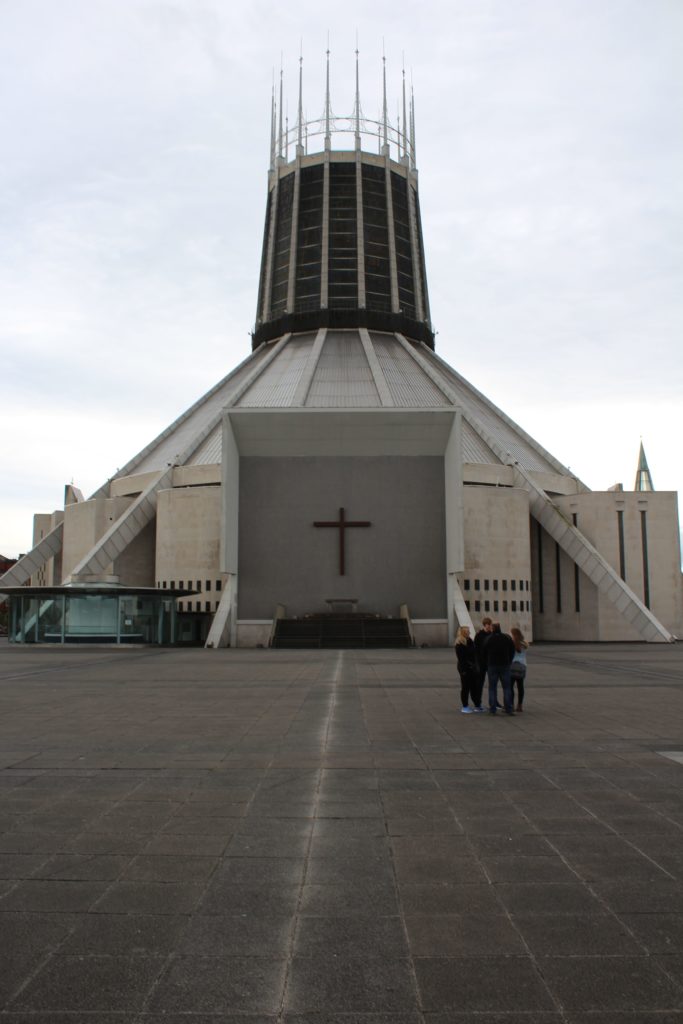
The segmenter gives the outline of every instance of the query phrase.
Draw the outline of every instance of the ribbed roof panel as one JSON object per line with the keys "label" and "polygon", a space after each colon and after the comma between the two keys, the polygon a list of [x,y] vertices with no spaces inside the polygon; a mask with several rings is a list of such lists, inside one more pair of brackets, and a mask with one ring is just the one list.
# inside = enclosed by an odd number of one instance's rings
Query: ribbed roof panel
{"label": "ribbed roof panel", "polygon": [[463,420],[462,437],[462,457],[464,462],[479,464],[499,464],[500,461],[489,447],[484,441],[474,430],[467,421]]}
{"label": "ribbed roof panel", "polygon": [[219,423],[217,427],[211,432],[195,453],[189,460],[188,465],[211,465],[221,462],[222,454],[222,423]]}
{"label": "ribbed roof panel", "polygon": [[268,353],[269,346],[263,345],[229,375],[204,396],[165,431],[116,476],[122,476],[132,472],[137,474],[165,469],[168,463],[174,462],[200,433],[209,425],[212,419],[229,401],[231,396],[245,379],[256,369]]}
{"label": "ribbed roof panel", "polygon": [[358,331],[338,331],[330,330],[327,334],[306,401],[306,406],[314,408],[356,408],[379,407],[381,403]]}
{"label": "ribbed roof panel", "polygon": [[[431,353],[427,348],[423,347],[421,352],[442,376],[455,395],[458,402],[474,421],[480,424],[483,430],[489,435],[526,470],[532,472],[567,472],[566,468],[554,460],[539,444],[537,448],[532,440],[527,440],[519,427],[506,419],[500,411],[458,374]],[[497,464],[500,460],[494,456],[494,460]]]}
{"label": "ribbed roof panel", "polygon": [[450,406],[447,397],[427,375],[417,361],[390,335],[371,332],[372,344],[395,406],[404,408]]}
{"label": "ribbed roof panel", "polygon": [[237,403],[237,407],[264,407],[271,408],[291,406],[295,392],[305,368],[317,332],[293,336],[278,356],[259,376]]}

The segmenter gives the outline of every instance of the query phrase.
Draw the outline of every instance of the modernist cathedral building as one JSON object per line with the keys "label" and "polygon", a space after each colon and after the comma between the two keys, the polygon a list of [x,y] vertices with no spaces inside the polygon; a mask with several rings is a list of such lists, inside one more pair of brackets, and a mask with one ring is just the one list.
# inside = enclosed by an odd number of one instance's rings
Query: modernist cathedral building
{"label": "modernist cathedral building", "polygon": [[325,113],[319,121],[304,123],[300,73],[298,117],[292,130],[282,126],[282,91],[272,110],[271,158],[253,348],[243,361],[87,499],[69,485],[63,510],[35,517],[34,546],[0,581],[12,600],[11,639],[22,641],[204,642],[214,647],[225,645],[399,643],[446,645],[459,624],[476,625],[485,614],[540,641],[670,641],[683,632],[683,598],[676,494],[654,491],[645,464],[637,489],[594,492],[435,352],[421,225],[412,98],[395,125],[388,122],[385,80],[382,117],[374,123],[362,117],[358,87],[353,115],[342,122],[330,113],[329,66]]}

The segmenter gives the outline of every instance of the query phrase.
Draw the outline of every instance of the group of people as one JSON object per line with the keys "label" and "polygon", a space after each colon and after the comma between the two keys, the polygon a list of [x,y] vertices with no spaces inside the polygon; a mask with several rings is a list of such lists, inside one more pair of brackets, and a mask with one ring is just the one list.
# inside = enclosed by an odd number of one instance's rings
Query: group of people
{"label": "group of people", "polygon": [[[461,685],[462,714],[483,713],[482,697],[485,680],[488,674],[488,711],[494,715],[500,710],[509,715],[523,711],[527,643],[520,629],[513,627],[509,635],[502,632],[500,624],[487,617],[483,619],[481,628],[472,640],[469,627],[463,626],[458,629],[455,642],[455,650]],[[503,693],[503,706],[498,702],[498,685],[500,681]],[[515,708],[515,686],[517,691],[517,702]]]}

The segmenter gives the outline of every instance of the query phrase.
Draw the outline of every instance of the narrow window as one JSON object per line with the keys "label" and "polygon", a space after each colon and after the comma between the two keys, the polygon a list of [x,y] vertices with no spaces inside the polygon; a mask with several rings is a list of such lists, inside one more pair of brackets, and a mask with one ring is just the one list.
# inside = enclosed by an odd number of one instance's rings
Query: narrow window
{"label": "narrow window", "polygon": [[493,581],[493,589],[496,593],[498,590],[498,581],[497,579]]}
{"label": "narrow window", "polygon": [[196,590],[201,591],[201,582],[202,581],[198,580],[196,582]]}
{"label": "narrow window", "polygon": [[485,600],[484,605],[484,611],[486,611],[486,612],[490,611],[490,602],[489,600]]}
{"label": "narrow window", "polygon": [[499,603],[497,599],[493,603],[493,608],[494,612],[498,612],[499,610]]}
{"label": "narrow window", "polygon": [[221,591],[222,587],[222,582],[221,580],[217,580],[216,583],[216,591]]}
{"label": "narrow window", "polygon": [[484,582],[484,590],[487,591],[489,590],[490,586],[490,582],[487,578]]}
{"label": "narrow window", "polygon": [[179,589],[184,589],[184,581],[180,580],[179,583]]}
{"label": "narrow window", "polygon": [[503,612],[506,612],[508,609],[508,603],[506,600],[502,602],[502,608]]}
{"label": "narrow window", "polygon": [[175,589],[175,581],[171,580],[170,583],[170,589]]}
{"label": "narrow window", "polygon": [[[578,565],[574,562],[574,588],[575,608],[575,612],[580,613],[580,574]],[[574,526],[577,527],[577,522],[578,520],[577,513],[572,513],[572,521]]]}
{"label": "narrow window", "polygon": [[644,603],[647,608],[650,608],[649,564],[648,557],[647,528],[646,511],[642,509],[640,513],[641,529],[642,551],[643,573],[643,585]]}
{"label": "narrow window", "polygon": [[513,600],[511,603],[511,609],[514,613],[517,609],[517,607],[516,600]]}
{"label": "narrow window", "polygon": [[480,590],[480,580],[476,579],[475,578],[474,585],[474,589],[476,590]]}
{"label": "narrow window", "polygon": [[211,591],[211,580],[206,580],[205,587],[206,592]]}
{"label": "narrow window", "polygon": [[206,612],[210,612],[211,610],[211,603],[210,601],[206,601],[205,604],[205,610]]}
{"label": "narrow window", "polygon": [[469,592],[470,588],[470,580],[465,578],[464,583],[464,590]]}
{"label": "narrow window", "polygon": [[475,611],[478,612],[480,611],[481,602],[479,600],[475,600]]}
{"label": "narrow window", "polygon": [[502,589],[503,591],[507,591],[507,580],[503,580],[502,583]]}
{"label": "narrow window", "polygon": [[516,590],[516,580],[514,579],[513,578],[510,582],[511,590],[514,591]]}
{"label": "narrow window", "polygon": [[619,553],[619,568],[621,579],[626,580],[625,565],[625,551],[624,528],[624,514],[622,510],[618,510],[617,513],[618,535]]}
{"label": "narrow window", "polygon": [[555,559],[556,581],[556,609],[557,613],[562,613],[561,581],[561,551],[559,543],[556,542],[555,547]]}
{"label": "narrow window", "polygon": [[538,581],[539,613],[544,613],[544,592],[543,569],[543,556],[542,527],[540,523],[537,523],[537,549],[538,571]]}
{"label": "narrow window", "polygon": [[465,601],[465,605],[468,611],[470,611],[470,602],[471,601],[467,600]]}

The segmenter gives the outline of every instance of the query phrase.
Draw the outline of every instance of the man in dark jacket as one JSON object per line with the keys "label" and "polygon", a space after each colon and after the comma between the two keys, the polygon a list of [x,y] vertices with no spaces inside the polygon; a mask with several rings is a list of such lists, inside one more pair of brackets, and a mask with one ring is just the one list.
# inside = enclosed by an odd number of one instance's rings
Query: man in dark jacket
{"label": "man in dark jacket", "polygon": [[492,619],[486,616],[482,621],[481,629],[475,634],[474,641],[476,658],[479,675],[479,680],[482,691],[486,677],[487,669],[486,660],[484,652],[484,646],[490,635],[492,630]]}
{"label": "man in dark jacket", "polygon": [[510,636],[501,632],[500,623],[493,622],[490,636],[484,642],[483,651],[486,662],[489,684],[489,710],[491,714],[495,714],[497,709],[497,683],[501,682],[503,690],[505,712],[510,715],[514,714],[514,704],[510,672],[510,665],[513,659],[515,652],[514,642]]}

